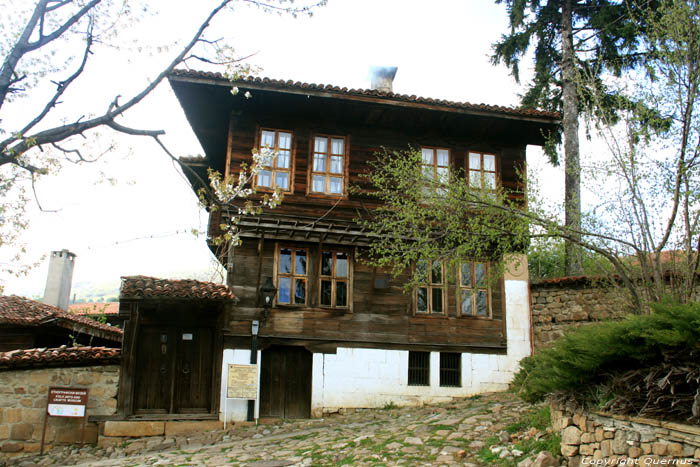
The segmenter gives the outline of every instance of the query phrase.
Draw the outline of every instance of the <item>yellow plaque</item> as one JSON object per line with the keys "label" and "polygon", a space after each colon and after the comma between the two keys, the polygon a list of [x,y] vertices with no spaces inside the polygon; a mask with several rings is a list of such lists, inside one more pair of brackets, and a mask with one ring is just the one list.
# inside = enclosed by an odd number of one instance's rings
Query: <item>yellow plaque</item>
{"label": "yellow plaque", "polygon": [[237,398],[251,400],[257,399],[257,392],[258,372],[257,365],[235,364],[228,364],[227,398]]}

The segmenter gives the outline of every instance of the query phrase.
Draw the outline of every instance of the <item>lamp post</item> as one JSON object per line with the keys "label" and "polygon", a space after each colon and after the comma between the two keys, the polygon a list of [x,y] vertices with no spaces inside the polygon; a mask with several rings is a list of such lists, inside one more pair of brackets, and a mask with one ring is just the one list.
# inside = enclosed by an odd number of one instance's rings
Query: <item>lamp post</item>
{"label": "lamp post", "polygon": [[264,283],[260,289],[260,296],[262,300],[263,306],[263,313],[262,326],[265,326],[269,311],[269,307],[271,306],[277,291],[272,281],[272,277],[267,276]]}

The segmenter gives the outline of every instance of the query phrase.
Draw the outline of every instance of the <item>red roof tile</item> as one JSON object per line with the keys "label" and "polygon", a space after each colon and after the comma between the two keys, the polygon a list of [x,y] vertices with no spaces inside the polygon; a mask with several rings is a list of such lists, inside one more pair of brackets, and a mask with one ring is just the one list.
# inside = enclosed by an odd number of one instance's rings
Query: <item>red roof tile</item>
{"label": "red roof tile", "polygon": [[210,79],[233,85],[242,86],[248,84],[263,85],[267,88],[274,89],[294,89],[316,91],[344,96],[376,97],[389,101],[395,101],[442,106],[448,108],[457,108],[468,110],[489,112],[499,114],[529,117],[539,117],[554,120],[560,120],[560,113],[523,108],[516,108],[483,104],[474,104],[466,102],[458,102],[400,94],[375,90],[342,88],[338,86],[279,80],[263,77],[248,77],[238,80],[231,81],[220,73],[178,69],[172,72],[170,76],[195,79]]}
{"label": "red roof tile", "polygon": [[123,331],[119,328],[100,323],[94,320],[64,311],[56,307],[15,295],[11,296],[0,296],[0,325],[4,324],[34,326],[39,326],[51,323],[63,327],[71,329],[79,325],[86,334],[106,334],[117,341],[121,340]]}
{"label": "red roof tile", "polygon": [[104,314],[109,315],[114,314],[118,314],[119,310],[119,302],[89,302],[87,303],[82,303],[70,304],[68,308],[68,312],[78,315],[83,315]]}
{"label": "red roof tile", "polygon": [[0,352],[0,370],[5,370],[25,367],[75,365],[78,364],[95,364],[118,363],[120,358],[120,349],[101,347],[72,347],[62,346],[58,348],[44,348],[17,350],[6,352]]}
{"label": "red roof tile", "polygon": [[144,276],[128,276],[122,278],[120,294],[120,299],[142,299],[146,298],[179,299],[220,300],[232,300],[236,297],[227,286],[210,282],[205,282],[193,280],[175,280],[161,279]]}

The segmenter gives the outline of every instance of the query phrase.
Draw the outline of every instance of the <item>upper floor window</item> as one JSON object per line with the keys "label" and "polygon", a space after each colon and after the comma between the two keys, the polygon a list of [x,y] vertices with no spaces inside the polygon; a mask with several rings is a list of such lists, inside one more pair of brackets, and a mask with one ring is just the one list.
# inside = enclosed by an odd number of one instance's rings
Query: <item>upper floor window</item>
{"label": "upper floor window", "polygon": [[470,186],[479,189],[492,190],[496,190],[496,155],[494,154],[470,151],[468,155],[468,178]]}
{"label": "upper floor window", "polygon": [[321,254],[320,277],[320,305],[325,306],[343,308],[348,307],[349,301],[349,286],[350,272],[349,268],[350,264],[348,253],[343,251],[327,250],[324,249]]}
{"label": "upper floor window", "polygon": [[445,297],[446,286],[445,275],[445,267],[443,263],[423,260],[418,262],[416,266],[422,283],[417,286],[416,291],[416,313],[423,314],[444,314],[446,308]]}
{"label": "upper floor window", "polygon": [[447,182],[449,173],[449,150],[440,148],[431,148],[423,147],[421,150],[423,172],[426,178],[437,183],[442,183]]}
{"label": "upper floor window", "polygon": [[334,195],[340,195],[344,194],[346,157],[345,152],[345,138],[339,137],[318,135],[314,137],[314,147],[311,176],[311,193],[322,193]]}
{"label": "upper floor window", "polygon": [[278,251],[277,260],[277,303],[282,304],[305,305],[307,301],[308,268],[307,267],[308,251],[306,248],[284,247],[279,247]]}
{"label": "upper floor window", "polygon": [[461,316],[479,316],[486,317],[490,316],[491,307],[490,290],[487,283],[488,263],[471,262],[469,263],[463,263],[460,268],[459,280],[461,309]]}
{"label": "upper floor window", "polygon": [[259,149],[268,148],[276,153],[276,157],[271,157],[262,162],[262,169],[258,172],[256,186],[274,189],[278,188],[283,191],[290,191],[292,155],[292,133],[278,130],[266,129],[261,129]]}

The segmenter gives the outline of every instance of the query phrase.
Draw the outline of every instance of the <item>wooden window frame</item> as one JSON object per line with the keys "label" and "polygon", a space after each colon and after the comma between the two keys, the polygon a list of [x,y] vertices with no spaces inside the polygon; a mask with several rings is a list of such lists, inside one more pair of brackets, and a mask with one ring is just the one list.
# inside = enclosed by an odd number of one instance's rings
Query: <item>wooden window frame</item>
{"label": "wooden window frame", "polygon": [[[311,263],[310,248],[303,246],[283,244],[275,244],[274,267],[274,283],[277,290],[274,303],[277,306],[303,307],[308,305],[309,301],[310,284],[309,280],[310,276],[310,269]],[[279,283],[280,279],[288,277],[291,278],[290,295],[290,303],[280,303],[279,298],[280,288]],[[281,249],[290,249],[292,253],[291,263],[292,267],[291,273],[281,273],[279,269],[281,253]],[[296,279],[303,279],[306,283],[304,303],[294,303],[294,295]],[[296,250],[304,250],[306,253],[306,269],[305,274],[296,274]]]}
{"label": "wooden window frame", "polygon": [[[327,309],[346,310],[350,311],[352,308],[353,270],[353,260],[351,252],[347,249],[339,248],[326,248],[324,247],[319,249],[319,257],[317,262],[318,266],[318,306]],[[341,278],[336,277],[336,253],[345,253],[347,256],[347,277]],[[345,306],[338,306],[336,303],[336,285],[338,281],[347,283],[347,293],[346,297],[347,303]],[[321,285],[324,280],[332,282],[331,295],[331,305],[322,305],[321,300],[322,289]],[[333,259],[331,276],[322,275],[323,252],[331,252]]]}
{"label": "wooden window frame", "polygon": [[275,157],[274,166],[262,167],[261,170],[269,170],[271,173],[271,186],[259,185],[258,182],[259,172],[253,182],[256,190],[262,191],[273,192],[277,189],[276,180],[276,172],[287,172],[289,177],[288,182],[288,187],[286,190],[280,189],[281,193],[294,193],[294,176],[296,139],[293,131],[285,129],[265,127],[258,127],[256,135],[255,147],[260,151],[261,149],[262,135],[263,131],[267,131],[274,132],[275,136],[275,147],[270,149],[274,151],[279,151],[279,133],[288,133],[291,139],[289,151],[290,153],[289,169],[280,169],[276,168],[277,160]]}
{"label": "wooden window frame", "polygon": [[[413,386],[430,387],[430,352],[424,351],[408,351],[407,386]],[[412,366],[412,353],[414,357],[420,356],[425,363],[425,365],[420,366],[416,365]]]}
{"label": "wooden window frame", "polygon": [[[451,157],[451,152],[449,148],[432,146],[420,146],[421,154],[421,168],[426,167],[430,167],[430,165],[423,163],[423,150],[428,150],[432,151],[433,156],[432,171],[432,180],[437,184],[439,181],[438,172],[438,168],[443,168],[447,169],[447,176],[449,181],[449,175],[451,164],[450,165]],[[439,165],[438,164],[437,150],[443,150],[447,152],[447,165],[443,166]]]}
{"label": "wooden window frame", "polygon": [[[457,277],[457,300],[458,316],[463,317],[470,317],[484,319],[492,319],[493,316],[491,287],[488,283],[488,277],[491,266],[489,261],[470,261],[459,265]],[[478,315],[476,307],[476,291],[486,291],[487,311],[486,315]],[[462,299],[463,291],[471,291],[472,311],[471,315],[462,313]],[[482,287],[475,283],[475,264],[483,264],[485,268],[484,273],[484,286]],[[469,286],[463,285],[462,274],[464,264],[470,264],[471,283]]]}
{"label": "wooden window frame", "polygon": [[[414,289],[414,314],[417,316],[425,316],[446,317],[448,314],[448,309],[447,296],[448,284],[446,276],[446,266],[445,262],[440,262],[442,283],[432,283],[432,275],[433,261],[427,260],[428,266],[428,282],[418,284]],[[427,307],[427,311],[423,312],[418,310],[418,289],[426,287],[428,300]],[[433,289],[441,289],[442,293],[442,312],[433,312]],[[417,268],[418,264],[414,267]]]}
{"label": "wooden window frame", "polygon": [[[471,173],[476,172],[480,174],[480,186],[476,188],[482,190],[493,191],[497,190],[500,185],[499,171],[500,167],[500,159],[498,154],[494,152],[481,151],[475,150],[467,150],[465,158],[465,180],[467,184],[471,184]],[[494,171],[488,171],[484,170],[484,155],[489,155],[494,157]],[[480,169],[474,169],[471,167],[470,160],[471,154],[480,154]],[[485,181],[484,174],[493,172],[494,176],[494,187],[493,189],[485,187]]]}
{"label": "wooden window frame", "polygon": [[[440,352],[439,387],[453,387],[458,388],[462,387],[462,354],[457,352]],[[453,357],[457,362],[456,368],[447,368],[446,363],[450,359],[446,357]]]}
{"label": "wooden window frame", "polygon": [[[347,187],[348,183],[349,163],[349,136],[332,135],[321,133],[312,133],[309,142],[309,156],[308,165],[309,167],[307,179],[307,195],[314,197],[330,197],[344,199],[348,197],[348,192]],[[343,170],[342,174],[334,174],[330,173],[331,145],[331,139],[343,139]],[[315,141],[317,137],[322,138],[326,138],[328,142],[326,156],[326,171],[322,172],[318,172],[314,171],[315,146]],[[342,193],[330,193],[330,176],[342,176]],[[323,175],[325,178],[326,190],[322,192],[313,191],[313,179],[314,175]]]}

